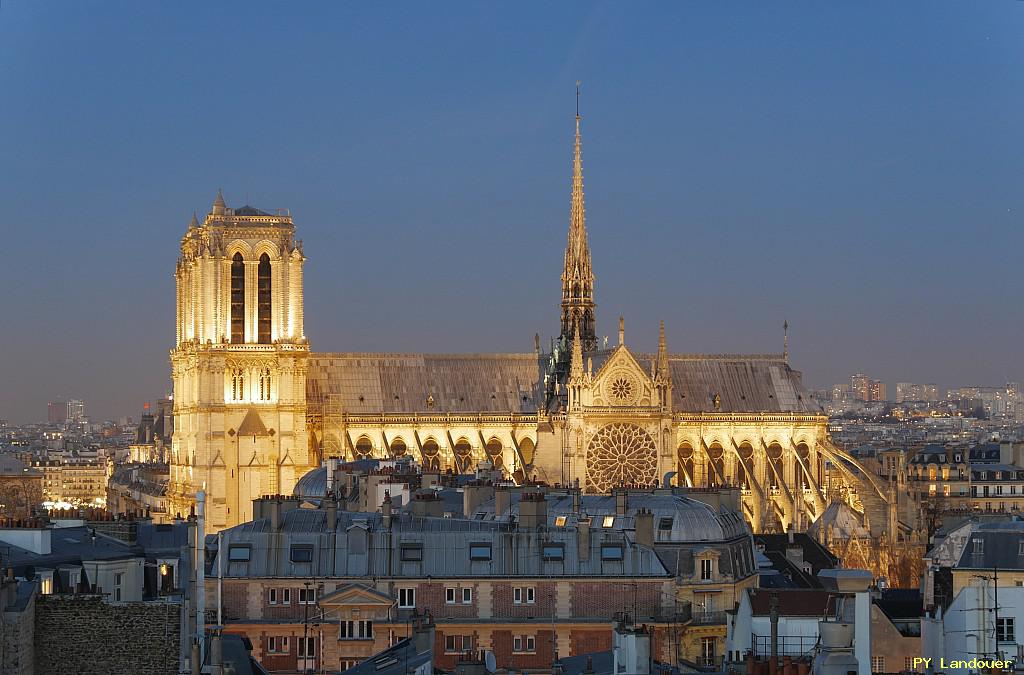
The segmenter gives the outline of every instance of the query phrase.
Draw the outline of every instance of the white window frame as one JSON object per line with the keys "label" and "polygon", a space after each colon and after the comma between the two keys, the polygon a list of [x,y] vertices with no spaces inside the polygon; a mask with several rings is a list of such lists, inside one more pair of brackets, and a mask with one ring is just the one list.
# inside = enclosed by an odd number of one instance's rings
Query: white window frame
{"label": "white window frame", "polygon": [[513,639],[513,653],[536,653],[536,640],[534,635],[516,635]]}
{"label": "white window frame", "polygon": [[278,603],[277,590],[279,589],[273,588],[268,588],[268,605],[277,605]]}
{"label": "white window frame", "polygon": [[[1000,616],[995,627],[997,642],[1003,643],[1016,641],[1016,636],[1015,617],[1010,617]],[[1003,639],[999,639],[1000,628],[998,622],[1003,622]]]}
{"label": "white window frame", "polygon": [[310,588],[299,588],[299,596],[298,605],[316,605],[317,589],[312,587]]}
{"label": "white window frame", "polygon": [[451,605],[456,603],[456,587],[446,587],[445,592],[445,603]]}
{"label": "white window frame", "polygon": [[712,558],[700,558],[700,580],[710,580],[714,578],[714,563]]}
{"label": "white window frame", "polygon": [[284,605],[290,605],[291,603],[290,598],[290,594],[291,588],[285,588],[281,590],[281,599],[279,604]]}
{"label": "white window frame", "polygon": [[461,599],[462,604],[472,604],[472,587],[462,587],[461,591],[462,601]]}
{"label": "white window frame", "polygon": [[535,588],[531,586],[518,586],[513,588],[513,603],[518,605],[527,604],[535,604]]}

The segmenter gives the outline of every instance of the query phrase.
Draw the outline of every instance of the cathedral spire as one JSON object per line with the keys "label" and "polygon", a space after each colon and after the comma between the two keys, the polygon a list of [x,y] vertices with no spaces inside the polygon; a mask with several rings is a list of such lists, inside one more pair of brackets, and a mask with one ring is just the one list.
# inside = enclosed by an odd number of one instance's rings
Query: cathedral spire
{"label": "cathedral spire", "polygon": [[579,113],[579,82],[577,82],[577,106],[574,151],[569,232],[562,277],[563,292],[561,326],[561,335],[567,341],[573,338],[575,330],[578,326],[584,350],[591,351],[597,348],[594,314],[593,286],[594,280],[586,228],[582,163],[581,117]]}

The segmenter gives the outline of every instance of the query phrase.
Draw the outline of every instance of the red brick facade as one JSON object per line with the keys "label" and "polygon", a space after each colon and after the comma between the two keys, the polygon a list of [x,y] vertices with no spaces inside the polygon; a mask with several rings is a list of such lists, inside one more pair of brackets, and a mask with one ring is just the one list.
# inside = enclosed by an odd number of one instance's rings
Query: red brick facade
{"label": "red brick facade", "polygon": [[639,582],[579,582],[572,584],[571,613],[573,617],[605,618],[612,619],[618,612],[624,612],[640,620],[654,612],[660,613],[662,587],[661,583]]}
{"label": "red brick facade", "polygon": [[610,650],[612,647],[612,631],[610,627],[592,630],[573,630],[570,634],[570,645],[571,655],[585,654],[594,652]]}
{"label": "red brick facade", "polygon": [[[555,615],[557,586],[552,582],[542,582],[519,581],[515,582],[495,583],[492,588],[492,613],[494,617],[513,618],[527,618],[550,617]],[[517,605],[514,601],[514,588],[520,588],[522,602]],[[527,588],[534,588],[534,603],[527,603]]]}

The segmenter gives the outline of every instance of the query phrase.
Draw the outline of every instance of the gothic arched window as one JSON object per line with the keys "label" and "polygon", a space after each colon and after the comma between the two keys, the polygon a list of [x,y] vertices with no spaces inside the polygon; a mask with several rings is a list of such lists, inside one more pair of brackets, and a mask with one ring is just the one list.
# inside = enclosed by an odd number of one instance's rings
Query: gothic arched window
{"label": "gothic arched window", "polygon": [[265,253],[260,256],[257,275],[257,306],[258,344],[271,344],[271,263],[268,255]]}
{"label": "gothic arched window", "polygon": [[245,265],[241,254],[236,252],[232,259],[231,270],[230,322],[232,343],[244,343],[245,339],[244,317],[245,313]]}
{"label": "gothic arched window", "polygon": [[364,435],[358,438],[355,445],[355,459],[362,459],[371,458],[373,451],[373,445],[369,438]]}

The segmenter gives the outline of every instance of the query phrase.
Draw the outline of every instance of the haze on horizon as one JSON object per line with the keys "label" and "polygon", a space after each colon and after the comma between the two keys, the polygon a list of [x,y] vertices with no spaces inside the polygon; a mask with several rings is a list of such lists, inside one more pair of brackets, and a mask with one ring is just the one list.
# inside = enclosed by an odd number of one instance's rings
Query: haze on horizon
{"label": "haze on horizon", "polygon": [[625,314],[627,344],[651,351],[663,318],[673,352],[779,352],[784,318],[790,322],[791,362],[809,387],[826,387],[860,370],[889,383],[935,381],[944,386],[1024,381],[1020,268],[1024,219],[1024,2],[698,3],[635,6],[611,3],[445,4],[31,2],[6,0],[0,8],[0,220],[8,250],[0,274],[3,285],[0,416],[18,423],[44,419],[47,399],[81,397],[94,420],[132,414],[170,387],[168,351],[174,342],[174,265],[191,211],[204,213],[221,187],[229,206],[290,207],[306,246],[306,329],[314,351],[530,351],[534,333],[557,333],[561,262],[568,220],[575,80],[581,79],[587,218],[595,268],[599,334],[614,336],[617,316]]}

